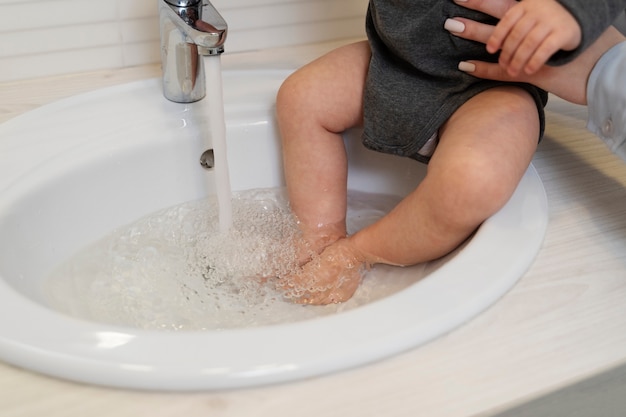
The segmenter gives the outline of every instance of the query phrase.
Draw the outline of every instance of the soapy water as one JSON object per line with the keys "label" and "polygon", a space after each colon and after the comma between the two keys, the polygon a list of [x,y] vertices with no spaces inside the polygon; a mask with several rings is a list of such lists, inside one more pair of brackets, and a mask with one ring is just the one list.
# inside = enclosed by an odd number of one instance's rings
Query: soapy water
{"label": "soapy water", "polygon": [[[212,330],[267,325],[305,320],[349,310],[391,295],[418,281],[424,274],[424,266],[404,268],[377,265],[365,274],[363,281],[352,299],[344,303],[324,306],[305,306],[292,303],[271,281],[260,278],[288,275],[298,267],[295,250],[300,234],[291,212],[283,189],[267,189],[234,193],[232,203],[232,227],[227,231],[220,231],[216,198],[186,203],[151,214],[115,231],[110,235],[84,249],[55,269],[46,281],[45,289],[50,307],[70,315],[103,323],[149,329],[172,330]],[[350,191],[348,201],[347,232],[352,233],[374,222],[397,204],[399,197]]]}

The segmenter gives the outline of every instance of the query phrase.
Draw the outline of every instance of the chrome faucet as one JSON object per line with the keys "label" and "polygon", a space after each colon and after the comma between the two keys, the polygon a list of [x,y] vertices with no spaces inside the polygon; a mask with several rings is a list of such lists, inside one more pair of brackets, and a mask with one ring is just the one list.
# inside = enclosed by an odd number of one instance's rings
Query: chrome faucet
{"label": "chrome faucet", "polygon": [[187,103],[201,100],[206,94],[206,87],[203,56],[218,55],[223,52],[227,33],[227,23],[208,0],[159,0],[159,7],[161,42],[161,52],[163,79],[163,92],[165,97],[173,102]]}

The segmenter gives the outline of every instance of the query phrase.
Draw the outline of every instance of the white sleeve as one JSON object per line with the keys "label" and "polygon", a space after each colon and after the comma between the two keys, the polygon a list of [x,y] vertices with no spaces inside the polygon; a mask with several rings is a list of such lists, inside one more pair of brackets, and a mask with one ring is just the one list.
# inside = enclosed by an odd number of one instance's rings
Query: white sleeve
{"label": "white sleeve", "polygon": [[613,152],[626,161],[626,41],[613,47],[603,55],[591,72],[587,87],[588,115],[588,121],[587,128],[601,138]]}

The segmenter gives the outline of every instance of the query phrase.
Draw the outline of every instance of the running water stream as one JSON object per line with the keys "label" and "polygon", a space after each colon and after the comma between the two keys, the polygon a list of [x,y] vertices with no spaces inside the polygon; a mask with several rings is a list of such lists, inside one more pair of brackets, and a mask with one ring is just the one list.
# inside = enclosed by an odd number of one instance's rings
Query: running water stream
{"label": "running water stream", "polygon": [[204,100],[208,100],[208,125],[210,129],[210,143],[209,147],[213,147],[214,157],[214,166],[216,191],[218,200],[219,222],[219,230],[224,233],[232,228],[232,195],[227,155],[226,132],[223,95],[223,85],[221,63],[220,55],[204,57],[207,85],[211,87],[211,91]]}

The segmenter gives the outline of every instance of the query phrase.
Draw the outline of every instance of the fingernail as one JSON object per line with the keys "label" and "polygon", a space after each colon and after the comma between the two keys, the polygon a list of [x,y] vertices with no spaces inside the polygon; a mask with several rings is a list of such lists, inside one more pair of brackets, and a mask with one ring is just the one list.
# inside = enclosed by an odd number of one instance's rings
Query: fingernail
{"label": "fingernail", "polygon": [[467,0],[454,0],[455,3],[466,3],[469,1]]}
{"label": "fingernail", "polygon": [[462,33],[465,29],[465,24],[455,19],[447,18],[444,24],[444,28],[449,31],[453,33]]}
{"label": "fingernail", "polygon": [[458,65],[458,69],[461,71],[470,73],[475,71],[476,67],[475,64],[469,63],[470,62],[460,61]]}

